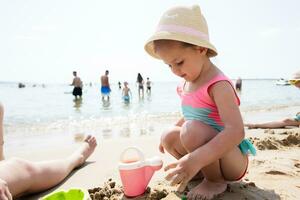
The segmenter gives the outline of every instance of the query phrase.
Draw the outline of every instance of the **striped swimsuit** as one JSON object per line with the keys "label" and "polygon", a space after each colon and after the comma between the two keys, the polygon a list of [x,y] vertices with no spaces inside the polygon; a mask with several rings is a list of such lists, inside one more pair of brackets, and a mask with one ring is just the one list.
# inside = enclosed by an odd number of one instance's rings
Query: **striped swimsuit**
{"label": "striped swimsuit", "polygon": [[[208,92],[210,87],[214,84],[220,81],[225,81],[229,82],[232,87],[232,83],[224,74],[219,74],[209,81],[204,85],[198,88],[196,91],[188,93],[183,92],[184,83],[177,87],[177,92],[181,98],[181,102],[182,112],[185,120],[197,120],[202,122],[212,127],[220,133],[224,128],[224,124],[221,119],[216,105],[210,97]],[[245,139],[239,144],[240,151],[244,154],[250,153],[254,155],[256,154],[255,148],[249,140]],[[236,99],[236,103],[240,106],[240,100],[235,92]]]}

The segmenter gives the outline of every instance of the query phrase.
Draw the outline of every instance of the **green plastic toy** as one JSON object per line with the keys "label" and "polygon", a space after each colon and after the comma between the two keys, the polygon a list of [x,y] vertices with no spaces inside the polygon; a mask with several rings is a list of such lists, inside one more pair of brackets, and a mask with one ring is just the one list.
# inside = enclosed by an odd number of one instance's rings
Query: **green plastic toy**
{"label": "green plastic toy", "polygon": [[181,198],[181,200],[187,200],[187,198],[184,194]]}
{"label": "green plastic toy", "polygon": [[55,191],[47,195],[40,200],[91,200],[91,199],[87,190],[78,188],[73,188],[66,191],[65,190],[61,190]]}

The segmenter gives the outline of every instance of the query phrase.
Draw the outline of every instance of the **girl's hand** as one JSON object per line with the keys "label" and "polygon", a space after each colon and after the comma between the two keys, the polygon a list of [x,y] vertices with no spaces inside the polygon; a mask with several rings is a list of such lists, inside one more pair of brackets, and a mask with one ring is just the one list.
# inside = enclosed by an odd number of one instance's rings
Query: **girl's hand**
{"label": "girl's hand", "polygon": [[0,200],[11,200],[13,199],[11,194],[8,188],[7,184],[4,180],[0,179]]}
{"label": "girl's hand", "polygon": [[199,165],[199,161],[198,163],[191,154],[192,153],[189,153],[184,156],[177,161],[166,166],[164,170],[166,171],[170,170],[166,177],[166,180],[171,181],[171,185],[173,186],[177,184],[181,184],[178,188],[178,192],[183,192],[189,181],[198,173],[201,168]]}

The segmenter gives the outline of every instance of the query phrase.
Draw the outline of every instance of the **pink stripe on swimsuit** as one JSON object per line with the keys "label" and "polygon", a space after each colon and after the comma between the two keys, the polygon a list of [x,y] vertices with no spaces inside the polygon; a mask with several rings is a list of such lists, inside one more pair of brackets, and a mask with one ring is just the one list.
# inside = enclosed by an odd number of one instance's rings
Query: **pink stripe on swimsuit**
{"label": "pink stripe on swimsuit", "polygon": [[[216,105],[209,95],[209,88],[216,83],[220,81],[224,81],[229,82],[235,92],[233,85],[228,77],[222,74],[219,74],[202,86],[199,87],[196,91],[192,92],[184,92],[183,87],[184,89],[184,84],[179,85],[177,88],[177,92],[181,98],[181,102],[182,112],[185,120],[197,120],[209,125],[219,132],[221,132],[224,128],[224,124],[219,114],[218,109]],[[244,154],[250,153],[254,155],[256,154],[256,151],[252,144],[249,140],[245,139],[239,144],[240,151]],[[240,101],[235,91],[236,101],[237,105],[240,105]]]}
{"label": "pink stripe on swimsuit", "polygon": [[[223,130],[224,125],[219,115],[217,107],[209,95],[209,88],[214,84],[220,81],[227,81],[233,86],[231,82],[225,75],[221,74],[216,76],[208,82],[202,86],[197,89],[196,91],[187,93],[183,91],[184,83],[177,87],[177,91],[181,99],[182,110],[185,120],[198,120],[203,122],[211,126],[219,132]],[[236,94],[236,100],[238,105],[240,104],[240,100]]]}

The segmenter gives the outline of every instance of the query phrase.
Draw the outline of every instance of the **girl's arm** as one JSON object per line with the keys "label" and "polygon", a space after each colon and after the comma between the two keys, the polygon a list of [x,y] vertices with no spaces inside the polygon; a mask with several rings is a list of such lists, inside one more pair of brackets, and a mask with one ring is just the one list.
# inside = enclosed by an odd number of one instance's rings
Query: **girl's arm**
{"label": "girl's arm", "polygon": [[225,154],[240,143],[243,139],[245,134],[244,129],[243,123],[240,111],[237,103],[236,96],[235,92],[230,83],[226,81],[222,81],[213,85],[210,90],[210,95],[214,101],[217,106],[220,116],[224,124],[224,130],[219,133],[211,140],[206,144],[191,153],[199,162],[202,167],[206,166],[216,160],[221,158]]}

